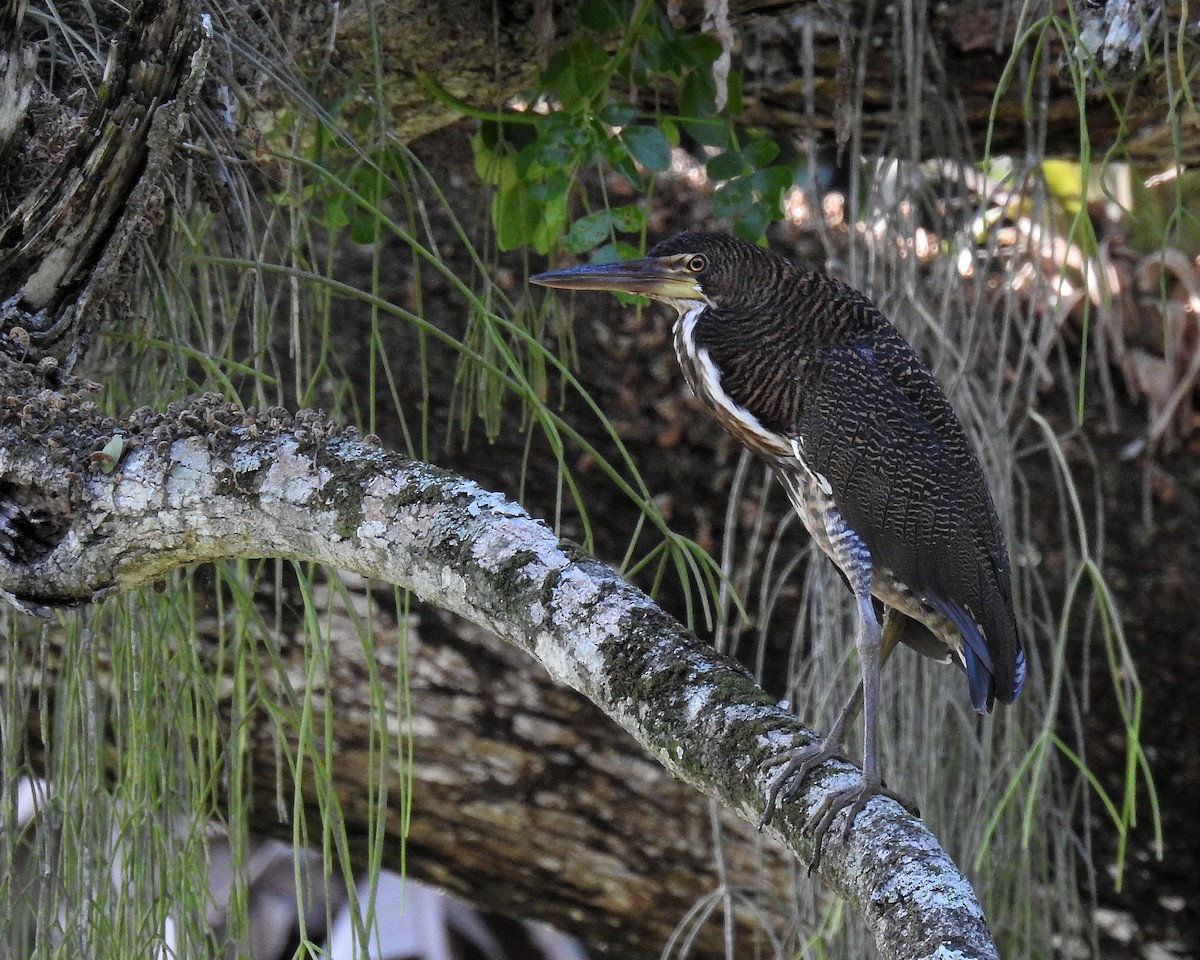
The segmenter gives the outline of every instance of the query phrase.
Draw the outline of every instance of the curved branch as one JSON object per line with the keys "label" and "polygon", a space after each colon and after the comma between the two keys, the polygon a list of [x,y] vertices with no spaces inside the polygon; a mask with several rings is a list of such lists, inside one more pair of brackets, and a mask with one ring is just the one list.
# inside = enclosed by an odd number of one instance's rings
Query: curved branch
{"label": "curved branch", "polygon": [[[258,419],[209,395],[160,417],[143,412],[122,423],[96,417],[84,395],[43,392],[12,398],[0,410],[0,591],[27,610],[85,602],[153,580],[176,566],[221,558],[276,556],[327,564],[399,585],[498,634],[538,658],[553,678],[585,694],[673,773],[754,824],[763,810],[767,778],[757,765],[790,743],[815,737],[760,689],[743,668],[704,645],[610,568],[584,555],[514,503],[467,480],[339,433],[319,415],[273,411]],[[972,889],[929,832],[889,799],[874,798],[844,844],[831,831],[819,875],[863,914],[884,958],[929,957],[951,945],[958,957],[996,956]],[[807,863],[813,841],[805,819],[825,795],[859,773],[848,764],[827,764],[781,812],[770,831]]]}

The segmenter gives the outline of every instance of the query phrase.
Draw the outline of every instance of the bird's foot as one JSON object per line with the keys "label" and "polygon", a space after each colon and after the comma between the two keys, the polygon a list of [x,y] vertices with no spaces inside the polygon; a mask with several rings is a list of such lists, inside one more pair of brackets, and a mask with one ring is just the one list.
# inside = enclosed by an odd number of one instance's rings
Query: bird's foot
{"label": "bird's foot", "polygon": [[762,764],[762,769],[766,770],[783,765],[782,769],[772,781],[768,789],[766,806],[759,823],[760,830],[769,824],[773,817],[779,801],[787,801],[798,792],[803,782],[816,767],[830,759],[848,759],[843,755],[841,743],[828,739],[815,744],[791,748],[771,757]]}
{"label": "bird's foot", "polygon": [[[881,795],[893,799],[913,816],[920,817],[918,807],[912,800],[887,788],[878,777],[864,776],[858,783],[826,795],[808,820],[814,836],[814,855],[809,867],[810,873],[819,866],[826,836],[838,813],[849,806],[849,811],[842,833],[843,840],[848,839],[857,816],[872,796]],[[830,759],[846,759],[838,742],[826,740],[820,743],[789,749],[768,759],[762,769],[784,766],[768,787],[766,807],[759,824],[759,830],[769,824],[779,804],[792,798],[798,793],[805,779],[816,767]]]}
{"label": "bird's foot", "polygon": [[858,783],[834,792],[826,794],[810,818],[809,823],[812,828],[814,837],[814,856],[809,865],[809,874],[817,869],[821,860],[825,838],[837,814],[849,806],[849,811],[842,832],[842,841],[848,841],[856,818],[868,801],[875,796],[885,796],[895,801],[915,818],[921,815],[914,801],[889,789],[877,778],[864,777]]}

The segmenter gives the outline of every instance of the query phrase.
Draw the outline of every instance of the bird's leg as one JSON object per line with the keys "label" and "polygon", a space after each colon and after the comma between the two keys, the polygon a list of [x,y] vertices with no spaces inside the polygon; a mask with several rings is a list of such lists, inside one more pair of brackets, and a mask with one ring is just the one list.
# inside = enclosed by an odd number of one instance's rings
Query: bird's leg
{"label": "bird's leg", "polygon": [[[847,701],[825,740],[823,745],[841,748],[845,735],[859,715],[863,704],[863,686],[860,667],[860,679],[853,693]],[[899,644],[904,627],[904,615],[888,606],[885,610],[878,656],[880,673],[892,653]],[[840,755],[840,749],[831,751],[830,756]],[[771,765],[776,757],[766,762]]]}
{"label": "bird's leg", "polygon": [[[860,680],[851,696],[846,702],[829,732],[821,742],[798,748],[791,748],[769,758],[763,765],[764,770],[785,764],[784,769],[772,782],[768,792],[767,804],[760,822],[760,828],[770,822],[780,797],[787,800],[796,793],[810,772],[828,759],[845,757],[845,737],[862,709],[863,695],[862,669],[860,667]],[[897,645],[903,631],[904,617],[890,607],[885,610],[884,623],[878,649],[878,662],[880,669]]]}
{"label": "bird's leg", "polygon": [[[812,816],[815,852],[810,871],[819,865],[825,837],[836,815],[845,807],[850,807],[843,831],[843,840],[848,839],[856,817],[871,797],[881,794],[892,798],[913,815],[919,815],[913,802],[883,786],[877,755],[878,682],[885,649],[879,624],[875,617],[869,594],[858,596],[860,625],[856,642],[862,676],[861,688],[864,717],[864,742],[863,775],[858,784],[826,795]],[[889,617],[889,654],[899,637],[901,618],[897,615]]]}
{"label": "bird's leg", "polygon": [[883,664],[898,644],[904,627],[904,616],[890,608],[886,609],[884,625],[881,630],[868,594],[859,600],[859,621],[856,643],[860,664],[861,679],[827,736],[821,742],[787,750],[767,760],[763,767],[785,766],[769,787],[767,805],[759,827],[766,825],[772,817],[779,798],[788,799],[796,793],[809,773],[827,759],[842,757],[844,736],[865,705],[863,777],[858,784],[827,795],[810,818],[814,834],[814,857],[809,867],[810,871],[819,867],[825,837],[837,813],[847,806],[851,807],[843,833],[847,839],[856,817],[871,796],[882,794],[895,800],[913,815],[920,815],[912,801],[889,790],[883,784],[877,757],[878,678]]}

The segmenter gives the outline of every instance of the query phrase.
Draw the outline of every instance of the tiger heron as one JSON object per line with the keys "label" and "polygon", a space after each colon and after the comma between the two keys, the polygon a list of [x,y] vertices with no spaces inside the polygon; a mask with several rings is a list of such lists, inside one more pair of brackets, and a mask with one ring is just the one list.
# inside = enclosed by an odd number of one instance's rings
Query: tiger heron
{"label": "tiger heron", "polygon": [[[861,683],[823,742],[793,747],[766,761],[766,767],[783,766],[770,785],[762,824],[770,821],[779,800],[790,799],[817,764],[842,754],[844,737],[861,708],[864,712],[863,776],[857,784],[829,795],[813,815],[816,864],[834,815],[849,805],[844,837],[867,800],[876,793],[891,796],[915,813],[913,806],[884,786],[877,758],[878,683],[881,665],[899,641],[945,663],[954,658],[964,669],[973,708],[988,713],[996,701],[1013,702],[1023,681],[1025,660],[1015,621],[1007,550],[982,469],[950,404],[925,364],[875,305],[860,292],[824,274],[803,270],[763,247],[725,235],[685,232],[655,246],[644,259],[573,267],[535,275],[531,281],[547,287],[637,293],[675,307],[674,347],[687,382],[719,425],[772,466],[809,533],[842,574],[855,598]],[[883,604],[883,627],[873,597]]]}

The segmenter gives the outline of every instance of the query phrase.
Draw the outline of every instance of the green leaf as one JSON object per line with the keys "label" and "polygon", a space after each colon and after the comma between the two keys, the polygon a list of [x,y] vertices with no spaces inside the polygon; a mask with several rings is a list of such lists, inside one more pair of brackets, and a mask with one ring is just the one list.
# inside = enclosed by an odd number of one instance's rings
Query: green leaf
{"label": "green leaf", "polygon": [[727,117],[740,117],[743,111],[742,84],[741,72],[735,69],[731,69],[728,76],[727,100],[723,112]]}
{"label": "green leaf", "polygon": [[756,171],[751,176],[751,181],[755,190],[763,196],[776,195],[789,188],[793,185],[795,179],[793,170],[789,167],[784,165],[774,165]]}
{"label": "green leaf", "polygon": [[589,263],[607,263],[629,258],[619,252],[619,242],[614,241],[603,245],[595,249],[589,259]]}
{"label": "green leaf", "polygon": [[713,195],[713,211],[717,216],[728,217],[739,215],[744,208],[753,203],[753,194],[750,183],[745,178],[738,178],[729,181],[716,190]]}
{"label": "green leaf", "polygon": [[372,245],[378,242],[381,232],[381,221],[379,217],[359,210],[355,210],[350,213],[350,234],[354,242],[363,245]]}
{"label": "green leaf", "polygon": [[499,191],[493,199],[492,211],[496,232],[497,245],[503,251],[512,250],[533,242],[536,228],[541,220],[541,207],[530,194],[526,184],[519,183]]}
{"label": "green leaf", "polygon": [[717,119],[709,120],[681,119],[681,125],[687,134],[702,144],[712,146],[722,150],[728,150],[732,148],[732,140],[730,126],[726,121]]}
{"label": "green leaf", "polygon": [[643,185],[643,179],[629,152],[628,148],[623,140],[615,140],[609,139],[604,146],[604,156],[613,170],[623,176],[635,190],[640,190]]}
{"label": "green leaf", "polygon": [[690,71],[684,80],[680,90],[680,111],[682,116],[692,118],[709,118],[715,113],[715,92],[710,74],[699,71]]}
{"label": "green leaf", "polygon": [[626,103],[612,103],[605,106],[600,113],[600,119],[609,126],[622,127],[634,123],[637,116],[636,108],[632,104]]}
{"label": "green leaf", "polygon": [[548,204],[555,201],[560,197],[565,198],[569,195],[571,188],[571,181],[564,169],[559,169],[543,180],[530,183],[528,187],[531,196],[540,203]]}
{"label": "green leaf", "polygon": [[494,152],[503,138],[503,125],[491,119],[481,121],[478,132],[472,139],[472,151],[478,155],[481,151]]}
{"label": "green leaf", "polygon": [[561,236],[567,222],[568,206],[568,197],[565,191],[549,196],[540,211],[540,216],[533,233],[533,246],[540,253],[545,254],[550,251]]}
{"label": "green leaf", "polygon": [[706,172],[710,179],[717,181],[730,180],[747,172],[747,167],[741,154],[735,151],[727,151],[713,156],[706,162]]}
{"label": "green leaf", "polygon": [[645,37],[638,46],[637,50],[639,61],[638,66],[651,75],[678,76],[683,64],[676,55],[671,45],[658,36],[652,34]]}
{"label": "green leaf", "polygon": [[763,167],[769,164],[780,152],[779,146],[773,141],[766,139],[754,141],[747,145],[742,152],[747,163],[754,167]]}
{"label": "green leaf", "polygon": [[534,179],[548,172],[561,170],[568,166],[574,158],[576,151],[568,144],[556,139],[539,139],[537,142],[521,151],[517,161],[518,169],[523,178]]}
{"label": "green leaf", "polygon": [[542,78],[542,85],[556,94],[565,112],[569,114],[585,113],[597,91],[596,78],[603,75],[605,52],[589,37],[586,42],[574,42],[553,57]]}
{"label": "green leaf", "polygon": [[608,210],[598,210],[576,220],[563,240],[564,246],[573,253],[580,254],[597,246],[609,237],[613,224],[612,212]]}
{"label": "green leaf", "polygon": [[476,174],[483,182],[503,188],[513,185],[518,177],[515,152],[505,140],[497,140],[490,147],[482,130],[471,139]]}
{"label": "green leaf", "polygon": [[670,164],[670,147],[664,134],[656,127],[641,125],[624,127],[619,135],[631,155],[646,169],[656,172],[666,171]]}
{"label": "green leaf", "polygon": [[613,225],[617,231],[627,233],[639,233],[645,228],[645,213],[641,207],[633,205],[627,205],[614,208],[610,211]]}
{"label": "green leaf", "polygon": [[746,208],[733,224],[733,231],[736,236],[754,242],[760,242],[765,236],[765,232],[770,220],[766,211],[760,206],[756,205]]}
{"label": "green leaf", "polygon": [[639,206],[627,205],[619,207],[594,211],[575,221],[563,240],[564,246],[573,253],[580,254],[608,240],[613,232],[632,233],[640,233],[645,223],[645,214]]}
{"label": "green leaf", "polygon": [[622,14],[609,0],[586,0],[578,6],[578,14],[581,25],[590,30],[598,32],[606,32],[614,30],[624,22]]}
{"label": "green leaf", "polygon": [[349,219],[345,207],[345,196],[341,193],[334,193],[321,209],[322,214],[321,221],[323,226],[331,232],[335,231],[349,224]]}
{"label": "green leaf", "polygon": [[683,63],[703,70],[710,67],[722,53],[721,43],[714,37],[709,34],[679,35],[672,45],[677,55]]}
{"label": "green leaf", "polygon": [[590,258],[589,263],[609,263],[621,260],[635,259],[641,256],[641,251],[630,243],[618,240],[600,247],[595,250]]}
{"label": "green leaf", "polygon": [[[515,152],[533,142],[538,135],[535,125],[527,122],[527,118],[523,117],[521,119],[511,123],[490,119],[481,122],[478,135],[482,146],[492,150],[502,150],[506,152]],[[512,111],[508,111],[515,117],[521,116]]]}

